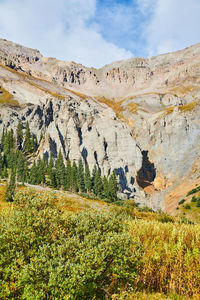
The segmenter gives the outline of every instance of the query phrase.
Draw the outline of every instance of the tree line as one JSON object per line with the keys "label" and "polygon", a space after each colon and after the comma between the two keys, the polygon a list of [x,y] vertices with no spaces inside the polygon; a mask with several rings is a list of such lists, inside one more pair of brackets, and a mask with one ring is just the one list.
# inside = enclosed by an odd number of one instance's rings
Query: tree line
{"label": "tree line", "polygon": [[88,164],[83,162],[80,157],[78,163],[70,161],[70,159],[65,160],[60,150],[56,161],[51,152],[49,160],[44,156],[40,157],[36,160],[34,157],[38,149],[39,144],[43,137],[41,136],[38,143],[37,137],[30,131],[29,122],[26,123],[25,133],[20,120],[17,127],[16,135],[12,129],[8,131],[4,129],[0,141],[0,178],[9,178],[9,182],[6,193],[6,197],[7,201],[12,201],[14,196],[15,187],[17,182],[22,184],[27,183],[35,185],[46,185],[56,189],[60,189],[77,193],[86,193],[90,196],[113,201],[117,200],[117,192],[118,188],[116,174],[114,170],[109,177],[101,176],[101,171],[96,164],[91,172]]}

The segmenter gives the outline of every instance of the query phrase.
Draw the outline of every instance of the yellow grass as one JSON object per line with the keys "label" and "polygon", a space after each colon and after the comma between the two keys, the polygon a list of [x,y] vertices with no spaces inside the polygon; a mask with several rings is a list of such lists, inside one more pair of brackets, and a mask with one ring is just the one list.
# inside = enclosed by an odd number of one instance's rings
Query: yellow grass
{"label": "yellow grass", "polygon": [[181,112],[192,111],[198,104],[198,102],[196,101],[191,102],[189,103],[178,107]]}
{"label": "yellow grass", "polygon": [[0,87],[0,104],[2,104],[14,107],[18,107],[20,106],[18,101],[14,99],[13,95],[11,94],[6,90],[2,87]]}
{"label": "yellow grass", "polygon": [[169,107],[165,108],[165,110],[167,114],[167,115],[173,113],[174,109],[174,107],[170,106],[172,107]]}
{"label": "yellow grass", "polygon": [[122,100],[115,102],[115,100],[113,99],[102,97],[95,97],[95,99],[102,103],[106,104],[107,105],[113,109],[119,119],[123,119],[124,117],[123,118],[124,107],[123,109],[122,104],[124,100]]}
{"label": "yellow grass", "polygon": [[200,292],[200,225],[196,225],[174,224],[170,223],[162,224],[155,221],[136,220],[130,223],[130,231],[133,237],[136,237],[142,244],[145,250],[142,258],[140,271],[136,281],[137,285],[144,288],[147,293],[152,290],[163,293],[168,294],[172,292],[194,298],[199,300]]}
{"label": "yellow grass", "polygon": [[138,104],[137,104],[133,102],[132,102],[128,104],[128,108],[131,113],[137,114],[138,108]]}

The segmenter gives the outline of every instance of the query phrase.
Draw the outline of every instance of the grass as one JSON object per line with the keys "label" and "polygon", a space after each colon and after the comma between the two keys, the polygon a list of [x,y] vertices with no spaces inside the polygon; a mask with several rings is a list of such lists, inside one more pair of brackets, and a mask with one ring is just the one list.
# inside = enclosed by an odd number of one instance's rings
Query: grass
{"label": "grass", "polygon": [[15,107],[19,107],[20,105],[18,101],[14,99],[13,95],[11,94],[6,90],[2,87],[0,87],[0,104],[9,105],[7,106]]}
{"label": "grass", "polygon": [[184,112],[188,111],[192,111],[199,103],[196,101],[191,102],[189,103],[178,107],[179,109],[179,111]]}
{"label": "grass", "polygon": [[137,104],[133,102],[132,102],[128,104],[128,108],[131,113],[136,114],[137,114],[138,108],[138,104]]}
{"label": "grass", "polygon": [[181,86],[177,86],[171,89],[170,90],[170,91],[179,96],[182,97],[189,93],[196,91],[196,90],[200,88],[197,86],[192,85],[188,85],[188,83],[187,82],[183,82]]}
{"label": "grass", "polygon": [[116,114],[116,116],[120,119],[124,119],[123,115],[124,109],[122,106],[122,104],[124,100],[122,100],[115,102],[115,100],[110,98],[102,97],[95,97],[95,99],[101,103],[103,103],[112,108]]}
{"label": "grass", "polygon": [[173,113],[174,109],[174,107],[170,106],[172,107],[169,107],[165,108],[165,110],[167,114],[168,115],[172,113]]}
{"label": "grass", "polygon": [[153,221],[136,220],[130,223],[130,231],[133,237],[136,237],[143,245],[145,250],[142,258],[140,271],[136,281],[137,285],[143,288],[147,293],[152,291],[168,294],[172,292],[189,297],[196,297],[200,295],[200,225],[195,225],[175,224],[171,223],[163,224]]}

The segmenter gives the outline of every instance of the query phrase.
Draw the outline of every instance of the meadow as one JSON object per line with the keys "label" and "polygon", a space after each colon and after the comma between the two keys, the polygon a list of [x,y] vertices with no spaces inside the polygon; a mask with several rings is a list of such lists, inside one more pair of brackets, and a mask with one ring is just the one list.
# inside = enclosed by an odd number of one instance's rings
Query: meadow
{"label": "meadow", "polygon": [[5,187],[1,185],[0,190],[1,195],[0,204],[1,211],[0,240],[0,298],[5,299],[200,299],[200,224],[189,224],[185,221],[162,214],[138,209],[132,202],[120,206],[84,198],[79,195],[68,194],[63,192],[41,191],[34,189],[19,187],[13,203],[6,203],[3,198]]}

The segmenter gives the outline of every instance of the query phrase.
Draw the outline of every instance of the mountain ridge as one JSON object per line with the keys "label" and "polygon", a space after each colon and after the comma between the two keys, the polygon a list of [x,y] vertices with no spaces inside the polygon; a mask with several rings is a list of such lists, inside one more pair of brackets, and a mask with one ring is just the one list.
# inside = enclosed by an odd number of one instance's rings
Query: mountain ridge
{"label": "mountain ridge", "polygon": [[[14,44],[17,49],[13,49],[13,43],[0,39],[0,82],[2,94],[0,100],[7,95],[10,100],[9,104],[1,103],[0,120],[0,133],[4,125],[8,128],[16,128],[16,120],[24,118],[24,124],[28,120],[33,131],[38,137],[42,131],[45,135],[37,155],[48,154],[54,149],[54,157],[61,148],[64,155],[76,160],[80,157],[89,162],[91,169],[96,162],[104,175],[116,168],[122,192],[140,201],[158,208],[163,207],[165,192],[190,174],[196,178],[198,172],[192,172],[194,165],[199,166],[199,146],[198,142],[200,135],[199,121],[200,69],[200,43],[174,53],[164,54],[147,59],[135,58],[112,63],[99,69],[85,67],[77,63],[59,61],[54,58],[44,58],[39,51],[25,48]],[[18,101],[18,109],[15,101],[11,107],[13,100]]]}

